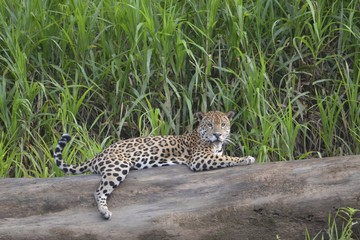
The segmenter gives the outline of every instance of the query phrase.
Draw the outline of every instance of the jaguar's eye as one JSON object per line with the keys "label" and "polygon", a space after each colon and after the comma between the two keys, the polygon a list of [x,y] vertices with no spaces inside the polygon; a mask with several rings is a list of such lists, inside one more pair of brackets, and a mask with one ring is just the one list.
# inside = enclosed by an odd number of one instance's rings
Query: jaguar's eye
{"label": "jaguar's eye", "polygon": [[225,128],[226,126],[225,122],[224,124],[223,122],[221,125],[222,128]]}
{"label": "jaguar's eye", "polygon": [[208,123],[207,126],[208,128],[212,129],[213,128],[213,124],[212,123]]}

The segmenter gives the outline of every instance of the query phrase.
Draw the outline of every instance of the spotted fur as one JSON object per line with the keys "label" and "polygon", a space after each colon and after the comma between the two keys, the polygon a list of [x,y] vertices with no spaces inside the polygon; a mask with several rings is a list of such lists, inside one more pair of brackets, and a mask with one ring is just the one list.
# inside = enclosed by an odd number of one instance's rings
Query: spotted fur
{"label": "spotted fur", "polygon": [[191,133],[177,136],[167,136],[141,137],[129,139],[112,144],[92,159],[78,165],[72,165],[64,163],[62,156],[62,151],[71,138],[69,134],[63,134],[54,152],[54,156],[57,166],[66,173],[75,174],[81,174],[89,171],[95,173],[100,174],[102,178],[99,186],[94,194],[99,211],[105,219],[110,219],[112,215],[107,206],[107,198],[116,187],[123,181],[124,181],[130,170],[137,169],[141,169],[179,164],[187,165],[192,171],[201,171],[240,165],[246,165],[254,163],[255,159],[251,156],[243,157],[232,157],[223,155],[223,145],[227,140],[230,133],[230,120],[233,116],[235,112],[224,113],[217,111],[203,113],[197,113],[196,115],[200,120],[198,128]]}

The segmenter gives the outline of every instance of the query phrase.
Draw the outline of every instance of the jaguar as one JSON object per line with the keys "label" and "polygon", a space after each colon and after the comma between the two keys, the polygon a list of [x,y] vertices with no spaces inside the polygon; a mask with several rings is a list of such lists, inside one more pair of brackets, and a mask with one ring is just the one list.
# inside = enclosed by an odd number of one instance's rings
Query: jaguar
{"label": "jaguar", "polygon": [[137,137],[116,142],[105,149],[93,158],[83,163],[74,165],[65,163],[62,156],[62,153],[65,146],[71,139],[70,135],[66,133],[62,135],[54,151],[54,157],[56,164],[60,169],[67,174],[81,174],[89,171],[101,175],[101,182],[94,194],[98,209],[104,219],[110,219],[112,215],[107,206],[107,199],[116,187],[124,180],[131,170],[145,169],[148,168],[181,164],[188,166],[193,171],[203,171],[241,165],[248,165],[255,162],[255,158],[251,156],[241,157],[234,157],[223,155],[223,145],[229,141],[230,127],[230,120],[234,117],[234,112],[232,111],[226,113],[218,111],[211,111],[205,113],[199,112],[194,115],[200,120],[198,127],[192,132],[181,135]]}

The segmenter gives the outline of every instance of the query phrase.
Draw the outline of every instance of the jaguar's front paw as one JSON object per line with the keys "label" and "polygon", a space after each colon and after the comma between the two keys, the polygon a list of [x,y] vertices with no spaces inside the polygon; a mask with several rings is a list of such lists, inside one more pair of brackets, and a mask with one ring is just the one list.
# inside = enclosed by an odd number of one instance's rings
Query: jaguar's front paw
{"label": "jaguar's front paw", "polygon": [[251,156],[246,157],[248,158],[248,164],[252,164],[255,163],[255,158]]}
{"label": "jaguar's front paw", "polygon": [[103,215],[104,219],[109,220],[111,219],[112,215],[112,213],[111,212],[107,210],[106,212],[102,212],[101,214]]}

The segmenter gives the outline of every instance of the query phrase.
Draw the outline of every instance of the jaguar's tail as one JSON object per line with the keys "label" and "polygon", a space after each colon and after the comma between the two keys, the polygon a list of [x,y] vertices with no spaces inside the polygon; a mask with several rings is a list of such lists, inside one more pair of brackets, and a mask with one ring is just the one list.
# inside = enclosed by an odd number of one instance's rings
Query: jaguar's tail
{"label": "jaguar's tail", "polygon": [[71,140],[71,136],[69,134],[65,133],[64,133],[60,139],[55,149],[54,154],[54,158],[57,166],[61,169],[66,173],[79,174],[84,173],[90,170],[89,166],[90,162],[86,162],[82,164],[76,165],[66,164],[63,160],[62,156],[62,152],[66,144]]}

